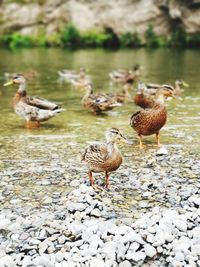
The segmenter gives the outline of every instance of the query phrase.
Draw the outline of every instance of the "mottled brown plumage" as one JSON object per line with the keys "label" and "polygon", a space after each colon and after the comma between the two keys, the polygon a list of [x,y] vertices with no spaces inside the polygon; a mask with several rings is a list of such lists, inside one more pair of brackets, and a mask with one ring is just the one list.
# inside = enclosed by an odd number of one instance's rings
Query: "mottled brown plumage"
{"label": "mottled brown plumage", "polygon": [[87,91],[86,92],[82,99],[82,103],[85,108],[90,110],[96,114],[99,114],[105,111],[108,111],[113,109],[114,107],[121,106],[121,104],[117,102],[115,98],[111,96],[101,93],[93,94],[93,92],[92,85],[89,83],[82,88]]}
{"label": "mottled brown plumage", "polygon": [[142,136],[146,136],[154,134],[156,134],[157,143],[158,147],[160,145],[159,134],[160,129],[165,125],[167,118],[167,111],[165,105],[165,97],[171,96],[173,95],[173,91],[169,89],[164,88],[160,88],[157,92],[156,94],[155,101],[152,107],[137,112],[132,115],[130,119],[130,124],[133,129],[137,132],[139,139],[140,142],[139,145],[141,149],[143,147],[142,142]]}
{"label": "mottled brown plumage", "polygon": [[135,98],[134,99],[134,103],[138,106],[139,106],[144,109],[151,107],[154,103],[153,97],[145,95],[146,94],[142,93],[140,94],[136,94]]}
{"label": "mottled brown plumage", "polygon": [[113,128],[108,131],[107,131],[105,135],[106,139],[106,142],[93,144],[86,148],[84,153],[82,156],[82,161],[84,161],[87,165],[88,166],[90,183],[93,187],[94,186],[94,182],[92,174],[94,172],[98,173],[99,172],[105,172],[106,179],[106,183],[105,186],[108,187],[109,182],[109,178],[108,174],[118,169],[122,162],[122,156],[120,152],[117,147],[116,142],[118,141],[122,141],[129,144],[133,143],[127,139],[123,134],[122,132],[115,128]]}

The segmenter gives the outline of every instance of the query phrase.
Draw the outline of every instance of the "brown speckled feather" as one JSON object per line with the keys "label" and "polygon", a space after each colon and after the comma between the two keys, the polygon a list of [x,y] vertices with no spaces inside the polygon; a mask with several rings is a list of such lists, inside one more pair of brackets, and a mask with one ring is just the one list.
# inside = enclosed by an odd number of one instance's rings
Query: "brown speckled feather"
{"label": "brown speckled feather", "polygon": [[165,125],[167,118],[167,111],[165,107],[161,105],[157,104],[156,104],[152,107],[154,108],[139,111],[133,114],[130,119],[130,123],[131,127],[135,129],[139,136],[140,135],[151,135],[156,133]]}
{"label": "brown speckled feather", "polygon": [[103,144],[91,145],[87,147],[82,157],[82,161],[84,161],[88,164],[89,168],[92,172],[106,172],[104,171],[110,172],[114,171],[120,166],[122,162],[122,158],[121,154],[118,150],[114,150],[110,155],[109,153],[107,145],[102,143]]}
{"label": "brown speckled feather", "polygon": [[145,96],[145,95],[141,93],[142,94],[137,94],[135,97],[134,101],[136,105],[140,106],[140,107],[145,109],[153,106],[154,102],[153,98],[150,96]]}

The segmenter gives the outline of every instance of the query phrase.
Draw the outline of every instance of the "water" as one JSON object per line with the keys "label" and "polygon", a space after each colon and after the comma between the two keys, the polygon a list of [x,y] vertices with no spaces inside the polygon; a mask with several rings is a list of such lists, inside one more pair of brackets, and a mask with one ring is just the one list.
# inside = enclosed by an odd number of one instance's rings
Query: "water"
{"label": "water", "polygon": [[[200,50],[187,50],[161,49],[149,50],[145,49],[113,51],[95,50],[87,50],[71,51],[56,49],[30,49],[12,51],[0,50],[0,102],[1,110],[0,123],[1,127],[0,138],[0,166],[5,176],[7,171],[13,171],[14,165],[20,172],[24,171],[24,164],[28,166],[23,175],[24,180],[18,183],[19,188],[14,187],[11,196],[16,198],[16,194],[26,197],[32,191],[32,198],[36,200],[38,191],[42,196],[49,191],[61,190],[63,176],[58,185],[50,185],[42,195],[43,187],[35,182],[34,177],[28,178],[26,173],[35,173],[36,166],[46,166],[51,171],[53,160],[47,164],[44,159],[49,158],[66,161],[73,155],[78,159],[80,152],[88,141],[102,139],[106,129],[110,127],[117,127],[123,130],[133,141],[137,142],[136,133],[129,127],[129,117],[140,108],[131,103],[117,108],[106,115],[96,116],[84,109],[81,105],[82,92],[72,89],[69,84],[59,82],[57,71],[64,68],[77,70],[81,67],[85,67],[91,76],[96,91],[115,91],[120,89],[110,85],[108,73],[114,69],[121,68],[130,68],[136,63],[143,65],[143,75],[141,79],[145,82],[173,84],[176,79],[184,79],[190,86],[184,90],[182,102],[173,100],[168,103],[168,121],[165,127],[161,132],[161,142],[167,146],[182,146],[191,153],[198,153],[200,146],[199,140],[200,134],[200,110],[199,106],[200,94],[200,78],[199,74],[200,64],[199,58]],[[27,90],[29,95],[36,95],[61,103],[66,110],[56,117],[44,123],[40,129],[28,130],[24,128],[25,122],[13,112],[10,102],[16,90],[15,86],[3,87],[4,79],[3,72],[21,72],[35,69],[40,74],[37,78],[27,83]],[[155,136],[145,138],[145,142],[151,149],[155,143]],[[122,151],[129,153],[133,148],[123,146]],[[44,178],[42,172],[35,178],[39,181]],[[25,184],[27,189],[23,192]]]}

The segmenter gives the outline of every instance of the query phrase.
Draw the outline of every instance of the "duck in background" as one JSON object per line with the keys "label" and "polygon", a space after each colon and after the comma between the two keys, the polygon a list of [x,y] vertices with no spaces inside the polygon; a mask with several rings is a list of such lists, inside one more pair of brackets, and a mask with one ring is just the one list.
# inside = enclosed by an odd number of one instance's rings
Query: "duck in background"
{"label": "duck in background", "polygon": [[85,151],[82,156],[82,161],[87,165],[88,169],[88,174],[91,186],[94,186],[94,181],[92,173],[95,172],[93,173],[105,172],[105,187],[108,188],[109,184],[109,173],[110,173],[118,169],[122,163],[123,158],[117,146],[117,142],[123,142],[128,144],[130,145],[134,144],[126,137],[125,137],[123,133],[116,128],[113,128],[105,132],[105,142],[100,143],[100,142],[93,144],[89,145],[85,150]]}
{"label": "duck in background", "polygon": [[93,87],[91,83],[88,83],[81,89],[85,91],[85,95],[83,97],[81,102],[82,104],[85,108],[90,110],[97,115],[103,112],[111,110],[115,107],[120,106],[122,105],[116,101],[115,97],[111,96],[107,94],[101,93],[94,94],[93,91]]}
{"label": "duck in background", "polygon": [[13,96],[12,104],[14,109],[16,113],[17,114],[26,120],[27,123],[26,126],[28,128],[40,127],[40,122],[46,121],[60,113],[60,112],[64,110],[58,105],[42,98],[37,97],[33,97],[27,96],[26,87],[26,80],[23,74],[15,74],[15,76],[8,82],[3,85],[6,86],[13,84],[18,85],[19,87],[14,97]]}
{"label": "duck in background", "polygon": [[131,83],[127,83],[123,85],[123,87],[122,92],[116,93],[115,94],[113,93],[108,94],[115,99],[118,103],[128,103],[133,102],[133,84]]}
{"label": "duck in background", "polygon": [[86,74],[86,70],[84,68],[80,68],[80,71],[78,72],[70,70],[64,70],[58,71],[60,78],[70,83],[76,88],[81,88],[85,86],[85,84],[92,82],[90,76]]}
{"label": "duck in background", "polygon": [[174,91],[174,95],[176,98],[180,98],[181,94],[184,90],[180,87],[184,86],[182,87],[189,87],[189,86],[185,81],[181,80],[176,80],[173,87],[173,85],[163,84],[164,85],[159,84],[155,84],[151,83],[146,84],[146,87],[147,89],[153,91],[151,92],[158,90],[161,86],[166,88],[170,88]]}
{"label": "duck in background", "polygon": [[132,70],[115,70],[110,73],[109,76],[113,82],[121,84],[132,83],[133,83],[140,77],[141,73],[141,68],[139,64],[135,64]]}
{"label": "duck in background", "polygon": [[147,136],[151,135],[156,134],[156,137],[157,145],[160,146],[160,137],[159,133],[162,127],[166,124],[167,118],[167,110],[165,104],[165,100],[166,98],[174,95],[174,91],[173,90],[169,88],[161,87],[161,88],[157,90],[155,97],[154,104],[149,108],[141,110],[133,114],[130,119],[130,125],[136,132],[139,138],[139,147],[143,149],[142,136]]}

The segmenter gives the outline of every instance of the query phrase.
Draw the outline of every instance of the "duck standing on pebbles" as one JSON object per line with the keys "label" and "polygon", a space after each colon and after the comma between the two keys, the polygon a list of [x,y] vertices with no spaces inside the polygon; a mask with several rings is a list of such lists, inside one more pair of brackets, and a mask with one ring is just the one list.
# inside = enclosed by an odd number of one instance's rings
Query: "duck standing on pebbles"
{"label": "duck standing on pebbles", "polygon": [[139,139],[139,148],[143,148],[142,140],[142,136],[146,136],[154,134],[156,134],[157,145],[160,146],[160,142],[159,133],[160,129],[165,125],[167,118],[167,110],[165,104],[165,98],[171,96],[173,96],[173,90],[169,88],[163,88],[161,87],[157,92],[155,98],[154,103],[150,108],[146,109],[144,109],[133,114],[130,119],[130,124],[133,129],[137,132]]}
{"label": "duck standing on pebbles", "polygon": [[106,140],[104,143],[100,143],[92,144],[88,147],[86,148],[84,153],[82,156],[82,161],[83,161],[87,164],[89,171],[88,176],[89,174],[90,184],[92,186],[94,186],[94,181],[92,173],[94,172],[97,173],[101,172],[105,172],[105,187],[107,188],[109,184],[109,173],[118,169],[122,162],[122,156],[118,148],[116,143],[119,141],[129,144],[133,144],[128,138],[124,136],[122,132],[115,128],[113,128],[107,131],[106,130],[105,136]]}
{"label": "duck standing on pebbles", "polygon": [[40,122],[46,121],[51,118],[55,116],[63,110],[56,104],[47,100],[37,97],[33,97],[27,96],[26,87],[26,80],[22,74],[16,74],[10,81],[4,84],[4,86],[7,86],[13,84],[19,85],[19,87],[14,97],[13,96],[12,104],[14,109],[17,114],[25,119],[27,123],[26,127],[29,128],[39,127],[40,126]]}

